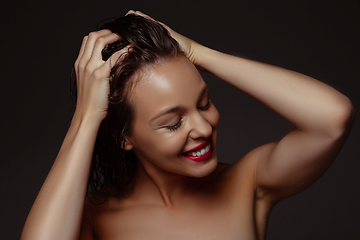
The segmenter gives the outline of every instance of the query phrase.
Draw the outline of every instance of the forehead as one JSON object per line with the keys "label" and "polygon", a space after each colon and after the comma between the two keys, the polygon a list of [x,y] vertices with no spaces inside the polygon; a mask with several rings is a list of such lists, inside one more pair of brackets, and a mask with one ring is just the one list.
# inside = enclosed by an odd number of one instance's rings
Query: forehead
{"label": "forehead", "polygon": [[198,100],[199,94],[206,85],[198,71],[192,63],[185,57],[181,56],[173,59],[166,60],[148,69],[144,75],[138,81],[132,92],[130,101],[135,111],[135,117],[140,116],[147,116],[149,117],[166,108],[172,106],[186,106],[193,103]]}

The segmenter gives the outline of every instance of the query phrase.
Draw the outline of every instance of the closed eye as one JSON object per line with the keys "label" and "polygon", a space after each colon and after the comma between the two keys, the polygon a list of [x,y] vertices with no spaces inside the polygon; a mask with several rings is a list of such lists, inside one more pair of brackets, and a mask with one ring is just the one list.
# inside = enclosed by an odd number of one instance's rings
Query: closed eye
{"label": "closed eye", "polygon": [[208,110],[210,108],[211,104],[210,98],[209,95],[209,89],[207,85],[206,85],[201,92],[198,99],[198,106],[197,108],[202,111]]}
{"label": "closed eye", "polygon": [[182,124],[182,118],[174,125],[166,126],[166,128],[172,131],[172,130],[176,130],[180,128]]}
{"label": "closed eye", "polygon": [[209,100],[206,105],[198,107],[198,109],[204,111],[209,109],[210,107],[210,100]]}

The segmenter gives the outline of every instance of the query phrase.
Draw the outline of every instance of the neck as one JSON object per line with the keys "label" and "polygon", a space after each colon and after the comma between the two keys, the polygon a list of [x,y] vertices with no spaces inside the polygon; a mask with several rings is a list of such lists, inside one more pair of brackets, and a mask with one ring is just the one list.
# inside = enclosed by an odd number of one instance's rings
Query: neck
{"label": "neck", "polygon": [[162,204],[169,207],[173,206],[178,201],[184,197],[185,193],[190,181],[190,177],[168,172],[149,166],[145,166],[138,161],[136,170],[135,181],[134,194],[144,199],[150,200],[150,201]]}

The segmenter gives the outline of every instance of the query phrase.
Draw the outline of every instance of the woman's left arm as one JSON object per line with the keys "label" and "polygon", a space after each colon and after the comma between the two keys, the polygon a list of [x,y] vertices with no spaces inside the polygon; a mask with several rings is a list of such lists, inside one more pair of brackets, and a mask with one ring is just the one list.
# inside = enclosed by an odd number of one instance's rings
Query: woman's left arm
{"label": "woman's left arm", "polygon": [[257,187],[257,193],[259,197],[269,196],[275,201],[296,193],[306,188],[319,178],[330,165],[339,152],[345,141],[351,127],[354,114],[352,104],[348,98],[331,87],[319,81],[299,73],[262,63],[227,55],[196,44],[197,48],[193,54],[196,58],[196,64],[258,100],[295,125],[295,128],[278,142],[264,145],[253,150],[252,155],[257,160],[257,171],[256,175]]}

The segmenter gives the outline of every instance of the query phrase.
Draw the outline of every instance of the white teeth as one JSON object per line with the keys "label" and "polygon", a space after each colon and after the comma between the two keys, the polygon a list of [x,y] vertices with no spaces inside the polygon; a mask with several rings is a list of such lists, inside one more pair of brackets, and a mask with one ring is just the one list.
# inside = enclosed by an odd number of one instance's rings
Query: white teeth
{"label": "white teeth", "polygon": [[199,151],[190,153],[188,154],[194,157],[199,156],[201,156],[207,153],[208,151],[209,153],[210,147],[210,142],[207,146]]}

